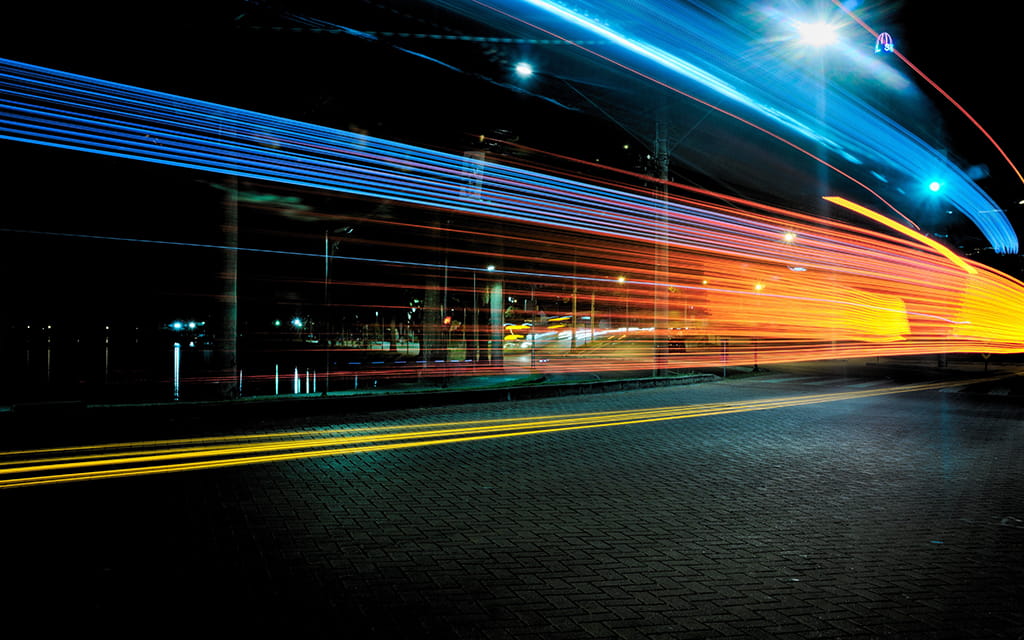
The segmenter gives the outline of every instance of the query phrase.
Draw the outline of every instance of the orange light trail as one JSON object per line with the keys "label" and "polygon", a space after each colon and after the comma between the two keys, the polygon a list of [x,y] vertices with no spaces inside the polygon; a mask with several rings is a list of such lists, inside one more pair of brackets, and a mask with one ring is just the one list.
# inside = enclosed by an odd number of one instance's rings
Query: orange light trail
{"label": "orange light trail", "polygon": [[[420,343],[399,357],[367,349],[368,342],[335,323],[335,336],[303,347],[316,364],[329,355],[337,361],[328,374],[321,369],[311,374],[334,391],[362,389],[374,380],[393,385],[430,370],[432,376],[465,377],[526,373],[644,371],[652,366],[654,340],[682,345],[662,355],[664,367],[677,370],[802,360],[939,353],[1006,353],[1022,351],[1024,336],[1016,319],[1024,305],[1024,288],[1019,281],[953,253],[876,212],[865,213],[841,200],[829,200],[871,222],[855,226],[835,216],[827,219],[732,198],[702,201],[689,191],[659,195],[668,206],[662,213],[668,253],[660,270],[654,261],[660,238],[628,239],[609,233],[574,231],[534,223],[505,221],[498,230],[487,216],[465,216],[456,224],[431,223],[428,208],[363,224],[368,238],[350,244],[341,264],[358,264],[358,256],[407,256],[418,249],[413,237],[449,237],[441,262],[394,261],[374,257],[372,278],[352,278],[347,267],[329,286],[347,294],[331,294],[331,314],[405,314],[395,296],[412,289],[437,316],[404,324]],[[246,364],[247,389],[271,389],[274,373]],[[485,296],[493,295],[496,282],[505,301],[497,328]],[[261,353],[265,361],[293,359],[295,343]],[[360,334],[382,335],[380,325],[348,320]],[[367,295],[385,292],[396,304],[367,303]],[[192,374],[187,383],[225,382],[225,378]],[[711,210],[721,219],[710,223],[696,214]],[[440,248],[418,248],[438,261]],[[322,292],[320,279],[306,279],[305,284]],[[650,191],[622,185],[621,189],[641,195]],[[630,222],[631,212],[623,209],[615,216]],[[285,385],[294,379],[291,364],[286,368]],[[324,257],[309,253],[306,260],[322,262]],[[488,262],[499,265],[493,272],[483,269]],[[381,362],[367,368],[366,358]]]}

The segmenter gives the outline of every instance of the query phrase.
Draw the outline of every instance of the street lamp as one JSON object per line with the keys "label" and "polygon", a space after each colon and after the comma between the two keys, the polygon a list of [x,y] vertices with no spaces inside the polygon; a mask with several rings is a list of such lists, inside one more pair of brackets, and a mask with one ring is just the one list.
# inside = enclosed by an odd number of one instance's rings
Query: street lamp
{"label": "street lamp", "polygon": [[[753,347],[754,365],[752,371],[756,373],[760,371],[758,364],[758,337],[755,331],[753,338]],[[766,285],[758,281],[754,286],[755,296],[759,304],[759,295]],[[758,315],[760,312],[760,305],[757,303],[756,308]]]}
{"label": "street lamp", "polygon": [[[473,337],[473,367],[478,366],[480,358],[480,343],[479,320],[479,292],[477,282],[477,271],[474,269],[472,273],[473,279],[473,329],[472,333]],[[494,272],[496,268],[494,264],[488,264],[485,268],[487,272]]]}
{"label": "street lamp", "polygon": [[[625,293],[625,316],[624,320],[625,326],[625,333],[628,334],[629,330],[629,292],[628,287],[624,287]],[[620,284],[625,285],[626,281],[625,276],[619,276],[617,279]]]}
{"label": "street lamp", "polygon": [[[816,73],[820,83],[816,106],[817,116],[821,128],[825,131],[828,112],[828,89],[826,59],[826,48],[838,42],[837,27],[823,20],[812,23],[798,23],[797,28],[802,37],[802,41],[819,49]],[[821,197],[826,197],[830,190],[830,166],[828,162],[828,147],[825,142],[824,134],[818,139],[816,153],[818,161],[817,171]],[[820,216],[824,219],[831,218],[826,200],[819,200]],[[831,342],[834,352],[836,341],[833,325]],[[830,279],[834,291],[835,283],[834,276]],[[757,370],[756,357],[756,340],[755,343],[755,371]]]}

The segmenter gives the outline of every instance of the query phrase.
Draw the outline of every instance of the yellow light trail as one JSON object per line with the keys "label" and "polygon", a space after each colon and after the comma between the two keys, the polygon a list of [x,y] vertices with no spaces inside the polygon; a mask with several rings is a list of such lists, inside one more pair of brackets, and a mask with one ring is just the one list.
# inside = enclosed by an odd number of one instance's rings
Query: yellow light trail
{"label": "yellow light trail", "polygon": [[825,200],[854,211],[918,241],[941,254],[969,274],[977,274],[977,270],[948,248],[923,234],[898,223],[883,215],[868,208],[838,196],[824,196]]}
{"label": "yellow light trail", "polygon": [[0,463],[0,476],[10,476],[0,481],[0,488],[13,488],[109,478],[138,476],[363,453],[595,428],[630,425],[774,409],[939,389],[990,381],[1008,377],[1001,375],[978,379],[919,383],[876,389],[772,398],[737,402],[712,403],[647,409],[547,416],[524,420],[512,419],[407,425],[392,427],[341,428],[318,431],[301,431],[194,439],[185,439],[15,451],[2,454],[8,459]]}

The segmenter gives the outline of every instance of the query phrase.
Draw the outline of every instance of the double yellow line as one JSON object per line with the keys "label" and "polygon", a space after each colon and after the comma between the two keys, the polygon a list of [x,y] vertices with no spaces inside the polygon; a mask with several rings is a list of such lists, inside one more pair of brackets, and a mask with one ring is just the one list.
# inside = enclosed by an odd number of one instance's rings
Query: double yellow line
{"label": "double yellow line", "polygon": [[309,430],[190,439],[181,439],[89,445],[76,447],[0,452],[0,489],[108,478],[126,477],[352,454],[584,429],[617,426],[755,411],[938,389],[998,379],[1003,375],[984,379],[922,383],[874,389],[734,402],[700,404],[637,410],[555,415],[527,419],[513,418],[496,420],[417,424],[389,427],[358,427]]}

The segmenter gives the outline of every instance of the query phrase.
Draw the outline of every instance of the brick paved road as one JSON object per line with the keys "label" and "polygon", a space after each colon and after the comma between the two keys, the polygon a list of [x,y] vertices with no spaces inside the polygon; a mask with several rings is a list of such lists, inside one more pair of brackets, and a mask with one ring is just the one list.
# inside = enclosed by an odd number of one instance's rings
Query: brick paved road
{"label": "brick paved road", "polygon": [[[816,405],[191,473],[0,491],[4,585],[16,593],[2,601],[4,625],[11,630],[26,622],[39,636],[75,629],[136,638],[169,631],[199,636],[278,635],[283,637],[542,638],[1020,638],[1024,633],[1024,405],[1018,400],[929,391]],[[372,416],[383,423],[627,409],[841,390],[766,383],[768,378],[451,409],[411,410]]]}

